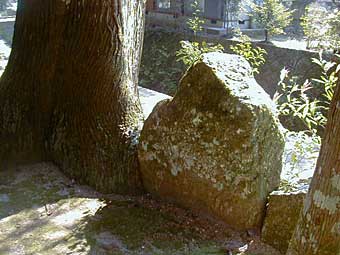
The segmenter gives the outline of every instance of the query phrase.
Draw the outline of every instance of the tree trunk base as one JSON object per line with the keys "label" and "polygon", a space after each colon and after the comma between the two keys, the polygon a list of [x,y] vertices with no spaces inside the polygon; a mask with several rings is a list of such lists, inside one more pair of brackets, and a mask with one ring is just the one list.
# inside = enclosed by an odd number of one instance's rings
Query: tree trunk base
{"label": "tree trunk base", "polygon": [[139,64],[143,34],[144,1],[113,0],[69,1],[51,1],[37,0],[32,2],[19,0],[12,50],[8,65],[1,79],[0,86],[0,167],[43,161],[51,161],[60,167],[65,174],[84,184],[88,184],[105,193],[139,193],[142,189],[136,152],[136,139],[142,120],[142,112],[137,91]]}

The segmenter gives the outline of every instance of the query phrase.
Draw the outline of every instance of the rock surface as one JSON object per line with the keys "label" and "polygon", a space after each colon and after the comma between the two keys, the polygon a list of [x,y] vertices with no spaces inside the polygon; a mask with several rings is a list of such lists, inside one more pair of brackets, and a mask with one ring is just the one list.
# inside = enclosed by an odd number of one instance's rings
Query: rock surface
{"label": "rock surface", "polygon": [[300,211],[303,206],[303,201],[308,191],[309,185],[313,175],[317,160],[320,148],[317,144],[313,143],[313,139],[301,132],[297,133],[291,132],[286,135],[285,151],[283,156],[284,162],[284,166],[281,175],[281,182],[279,190],[272,192],[269,197],[269,201],[267,207],[267,211],[261,236],[262,241],[278,249],[282,254],[286,253],[292,235],[295,229],[299,216]]}
{"label": "rock surface", "polygon": [[178,91],[173,99],[159,102],[145,123],[141,135],[139,147],[139,158],[144,185],[148,191],[157,196],[176,202],[182,206],[210,214],[239,229],[256,228],[260,227],[263,216],[266,199],[269,193],[278,187],[279,183],[282,164],[282,154],[284,146],[283,137],[277,120],[275,116],[273,103],[268,96],[252,77],[249,64],[241,57],[234,55],[211,53],[205,55],[203,60],[190,69],[182,79]]}
{"label": "rock surface", "polygon": [[270,193],[268,207],[264,223],[262,230],[261,240],[266,243],[274,247],[278,250],[283,254],[285,254],[288,248],[290,240],[295,229],[299,216],[300,211],[303,205],[303,201],[307,193],[301,191],[294,193],[288,193],[277,191]]}

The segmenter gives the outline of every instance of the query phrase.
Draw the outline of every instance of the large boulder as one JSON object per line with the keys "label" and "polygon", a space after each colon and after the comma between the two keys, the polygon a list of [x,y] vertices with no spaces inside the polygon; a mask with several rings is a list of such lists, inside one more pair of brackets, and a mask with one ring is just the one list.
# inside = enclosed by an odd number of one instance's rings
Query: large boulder
{"label": "large boulder", "polygon": [[176,203],[182,206],[212,215],[239,229],[259,228],[264,215],[265,204],[268,194],[279,186],[282,161],[282,154],[284,146],[283,138],[278,121],[274,113],[274,106],[270,98],[256,82],[252,76],[249,64],[242,58],[238,56],[219,53],[211,53],[204,55],[203,60],[191,67],[182,79],[178,90],[174,98],[159,102],[145,123],[141,134],[138,152],[143,182],[147,191],[159,197]]}

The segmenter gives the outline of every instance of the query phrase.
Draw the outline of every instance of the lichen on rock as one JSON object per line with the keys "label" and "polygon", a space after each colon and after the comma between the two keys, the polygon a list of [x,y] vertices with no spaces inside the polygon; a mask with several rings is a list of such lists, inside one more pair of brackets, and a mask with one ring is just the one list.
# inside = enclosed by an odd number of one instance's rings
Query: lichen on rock
{"label": "lichen on rock", "polygon": [[155,195],[175,202],[180,205],[212,215],[239,229],[259,228],[263,218],[265,205],[268,194],[279,186],[284,142],[279,123],[275,115],[275,107],[270,98],[256,82],[252,75],[250,66],[243,58],[236,55],[217,53],[204,54],[203,59],[190,68],[181,80],[178,91],[172,100],[166,100],[158,103],[144,125],[140,140],[139,153],[140,166],[144,184],[147,190]]}
{"label": "lichen on rock", "polygon": [[263,227],[261,233],[261,240],[267,244],[268,244],[280,251],[283,254],[285,254],[288,248],[290,240],[294,231],[300,215],[300,212],[303,207],[303,202],[306,196],[307,190],[302,190],[292,192],[275,191],[270,194],[268,203],[266,216]]}

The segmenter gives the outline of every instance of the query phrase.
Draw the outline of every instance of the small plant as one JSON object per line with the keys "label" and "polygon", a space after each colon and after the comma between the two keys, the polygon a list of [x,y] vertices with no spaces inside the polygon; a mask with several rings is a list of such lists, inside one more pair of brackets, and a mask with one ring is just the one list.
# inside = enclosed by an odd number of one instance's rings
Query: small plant
{"label": "small plant", "polygon": [[[182,61],[188,68],[192,65],[197,61],[201,60],[204,53],[215,52],[223,52],[224,48],[221,44],[214,44],[208,43],[204,41],[201,44],[200,42],[180,41],[181,49],[176,52],[177,61]],[[198,0],[194,0],[192,4],[193,14],[192,18],[189,18],[187,22],[188,27],[194,32],[195,38],[197,35],[197,33],[203,30],[202,24],[205,24],[200,15],[201,12]]]}
{"label": "small plant", "polygon": [[277,105],[279,115],[288,116],[297,118],[305,124],[305,126],[311,135],[317,134],[317,130],[318,126],[324,126],[326,119],[322,112],[322,106],[320,105],[320,101],[316,99],[312,100],[309,97],[306,92],[313,88],[311,84],[307,79],[302,85],[296,82],[298,77],[290,77],[288,70],[283,70],[281,73],[281,80],[279,83],[279,91],[274,96],[274,101]]}
{"label": "small plant", "polygon": [[195,36],[197,35],[197,33],[202,31],[203,30],[203,26],[202,25],[206,22],[201,18],[202,16],[202,11],[200,5],[200,3],[196,0],[195,0],[191,3],[191,7],[193,11],[192,14],[192,15],[187,21],[187,26],[193,31]]}
{"label": "small plant", "polygon": [[[289,77],[289,72],[286,70],[282,70],[279,85],[279,91],[274,96],[274,100],[278,107],[278,111],[280,115],[288,115],[296,117],[304,122],[311,134],[317,134],[317,129],[320,127],[324,127],[327,121],[326,115],[333,96],[335,87],[338,79],[337,74],[340,70],[340,66],[336,62],[324,60],[322,57],[322,52],[320,52],[319,59],[313,58],[312,61],[321,67],[322,73],[320,79],[312,79],[311,82],[307,80],[301,85],[296,82],[297,77]],[[322,92],[320,100],[316,99],[310,99],[306,92],[313,88],[321,90]]]}
{"label": "small plant", "polygon": [[259,67],[265,63],[265,56],[267,53],[265,50],[259,47],[254,48],[251,43],[251,42],[250,38],[246,35],[242,34],[240,30],[239,29],[236,33],[240,42],[235,45],[230,46],[230,49],[235,53],[239,55],[244,57],[250,64],[251,65],[253,74],[258,74],[259,72]]}
{"label": "small plant", "polygon": [[[313,79],[313,81],[317,83],[319,87],[323,88],[323,93],[322,95],[324,99],[322,102],[325,106],[325,110],[327,110],[328,111],[330,103],[333,97],[335,88],[338,80],[338,74],[340,70],[340,65],[333,61],[328,61],[323,59],[322,56],[322,52],[320,52],[319,55],[319,59],[313,58],[312,61],[321,67],[322,71],[322,73],[320,79]],[[340,55],[336,54],[334,56],[340,58]]]}
{"label": "small plant", "polygon": [[178,61],[182,61],[187,67],[189,67],[195,63],[196,61],[201,60],[202,56],[204,53],[215,52],[223,52],[224,48],[222,45],[218,44],[217,45],[206,43],[204,40],[202,43],[196,42],[182,41],[180,42],[181,46],[181,49],[176,52],[177,59]]}

